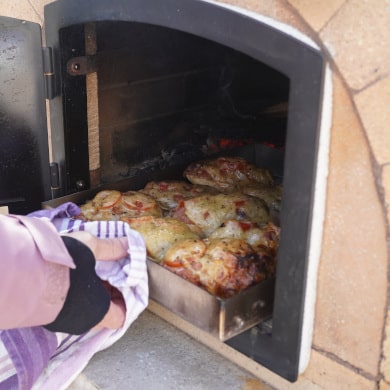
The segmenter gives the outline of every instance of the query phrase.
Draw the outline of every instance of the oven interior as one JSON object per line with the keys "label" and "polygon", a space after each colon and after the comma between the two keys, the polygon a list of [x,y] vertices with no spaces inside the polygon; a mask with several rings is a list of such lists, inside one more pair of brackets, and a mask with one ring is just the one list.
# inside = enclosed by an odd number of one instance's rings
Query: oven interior
{"label": "oven interior", "polygon": [[[241,156],[260,167],[269,168],[277,182],[283,185],[284,155],[287,130],[287,119],[290,82],[287,76],[246,54],[204,38],[164,27],[143,23],[121,22],[98,22],[85,25],[75,25],[61,29],[60,34],[64,115],[66,191],[72,201],[89,199],[102,188],[126,190],[140,190],[150,180],[183,179],[182,172],[189,163],[208,157],[221,156]],[[272,305],[274,284],[253,294],[270,295],[271,308],[261,314],[261,319],[247,331],[251,340],[255,335],[272,336]],[[91,156],[87,104],[88,94],[93,94],[98,105],[98,133],[93,134],[98,145],[98,152]],[[199,324],[199,312],[209,321],[214,322],[219,313],[210,317],[203,307],[195,314],[193,308],[184,311],[184,318]],[[191,304],[198,291],[191,290],[190,284],[180,287],[176,279],[177,289],[183,297],[182,304],[188,297]],[[156,296],[164,296],[166,304],[171,298],[158,283],[153,283],[152,290],[156,290]],[[251,311],[250,298],[231,304],[236,312],[238,304],[245,307],[246,312]],[[95,159],[98,155],[98,169],[91,171],[89,158]],[[92,89],[88,85],[88,79],[92,74],[96,81]],[[61,197],[54,202],[64,202],[67,197]],[[234,345],[235,337],[225,341]],[[214,310],[214,301],[206,307]],[[150,264],[149,273],[157,268]]]}
{"label": "oven interior", "polygon": [[[162,27],[143,23],[115,22],[100,22],[87,26],[73,26],[63,29],[60,33],[63,73],[63,91],[65,110],[66,175],[68,192],[78,191],[81,183],[86,189],[91,186],[88,161],[79,162],[83,157],[87,160],[88,153],[80,153],[80,148],[88,149],[87,110],[79,110],[75,105],[85,106],[86,93],[96,94],[98,103],[99,139],[99,181],[92,184],[103,185],[147,173],[189,163],[214,154],[235,154],[234,150],[249,145],[264,145],[263,149],[273,148],[280,162],[274,161],[273,169],[280,181],[283,175],[283,155],[286,133],[289,81],[288,77],[247,55],[204,38]],[[88,77],[90,72],[97,72],[97,90],[90,91],[80,88],[80,79]],[[80,38],[87,32],[95,41],[96,50],[93,55],[84,54],[88,49]],[[84,67],[81,63],[86,59],[89,64]]]}

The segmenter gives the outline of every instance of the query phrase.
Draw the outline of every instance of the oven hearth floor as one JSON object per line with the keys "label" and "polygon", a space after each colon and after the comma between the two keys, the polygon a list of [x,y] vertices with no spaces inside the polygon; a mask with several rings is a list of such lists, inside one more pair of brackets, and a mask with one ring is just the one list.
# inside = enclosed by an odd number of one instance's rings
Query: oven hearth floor
{"label": "oven hearth floor", "polygon": [[85,369],[67,390],[176,390],[227,390],[268,390],[269,387],[235,364],[192,338],[183,332],[146,309],[132,325],[124,336],[108,349],[98,353],[93,357]]}

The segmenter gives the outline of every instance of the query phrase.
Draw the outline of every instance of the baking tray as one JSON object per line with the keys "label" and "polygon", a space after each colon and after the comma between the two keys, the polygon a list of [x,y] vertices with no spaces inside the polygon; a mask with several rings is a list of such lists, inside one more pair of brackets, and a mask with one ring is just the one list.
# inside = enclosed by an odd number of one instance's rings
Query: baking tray
{"label": "baking tray", "polygon": [[[224,299],[214,296],[202,288],[182,278],[148,258],[147,263],[149,282],[149,297],[156,302],[185,320],[223,341],[227,340],[270,318],[272,313],[275,279],[266,280],[242,291],[229,298]],[[98,192],[104,189],[115,189],[120,191],[135,190],[143,188],[149,180],[163,180],[180,177],[184,167],[172,167],[172,168],[137,176],[58,198],[42,203],[42,208],[56,207],[66,202],[81,204],[90,199]],[[250,159],[246,149],[244,155],[248,160],[253,160],[255,156],[264,154],[265,148],[248,149],[254,154]],[[267,167],[276,166],[273,162],[264,164],[264,160],[262,165]],[[273,169],[274,176],[278,174],[278,169]],[[276,161],[281,161],[277,155]],[[271,154],[273,160],[275,155]]]}
{"label": "baking tray", "polygon": [[[224,299],[214,296],[202,288],[184,279],[158,264],[151,259],[147,257],[147,266],[149,282],[149,298],[153,300],[180,317],[221,340],[225,341],[243,332],[269,318],[272,312],[274,292],[274,279],[267,280],[246,289],[228,298]],[[91,194],[95,194],[95,190],[71,195],[46,202],[41,206],[46,207],[56,207],[66,202],[71,202],[80,204],[91,198]]]}
{"label": "baking tray", "polygon": [[224,299],[214,296],[202,288],[184,279],[158,264],[151,259],[147,259],[147,264],[149,280],[149,296],[153,300],[187,321],[223,341],[227,340],[243,332],[269,318],[272,312],[274,292],[274,279],[267,280],[246,289],[228,298]]}

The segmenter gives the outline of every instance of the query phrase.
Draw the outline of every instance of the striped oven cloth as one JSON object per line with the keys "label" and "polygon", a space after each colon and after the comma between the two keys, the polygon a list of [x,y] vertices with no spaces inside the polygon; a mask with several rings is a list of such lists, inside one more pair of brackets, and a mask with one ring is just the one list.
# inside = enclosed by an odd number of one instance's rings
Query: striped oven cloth
{"label": "striped oven cloth", "polygon": [[0,332],[0,390],[54,390],[66,389],[84,368],[95,353],[109,347],[123,335],[148,304],[148,284],[146,262],[146,250],[142,236],[131,229],[128,224],[118,221],[85,222],[72,218],[78,215],[80,211],[78,207],[72,203],[66,203],[58,208],[49,210],[43,210],[30,214],[32,217],[47,218],[53,223],[59,232],[69,232],[84,230],[102,238],[127,237],[129,241],[129,256],[117,261],[96,262],[96,271],[100,278],[107,281],[121,292],[126,304],[126,318],[124,326],[120,329],[114,330],[107,329],[91,331],[79,336],[74,336],[61,333],[52,333],[41,327],[25,328]]}
{"label": "striped oven cloth", "polygon": [[[17,373],[13,363],[8,353],[8,352],[0,338],[0,384],[1,388],[6,388],[7,384],[10,380],[10,378],[15,377],[14,379],[16,379],[16,375]],[[10,386],[8,386],[8,388],[13,388]],[[1,334],[0,332],[0,336],[1,338]]]}

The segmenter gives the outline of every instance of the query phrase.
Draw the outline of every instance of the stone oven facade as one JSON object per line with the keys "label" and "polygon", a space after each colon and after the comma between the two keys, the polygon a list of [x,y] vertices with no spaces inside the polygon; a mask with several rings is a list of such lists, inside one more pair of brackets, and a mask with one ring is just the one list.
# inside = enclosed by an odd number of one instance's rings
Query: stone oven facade
{"label": "stone oven facade", "polygon": [[[390,122],[390,66],[389,31],[390,4],[385,0],[364,1],[354,0],[335,0],[324,2],[304,0],[225,0],[221,3],[265,16],[293,27],[308,36],[320,46],[332,72],[332,116],[325,216],[315,304],[314,327],[310,360],[307,368],[295,383],[291,384],[273,373],[226,348],[216,348],[275,388],[307,388],[316,384],[319,388],[390,389],[390,330],[388,242],[389,238],[390,166],[390,135],[386,128]],[[43,24],[43,7],[49,0],[19,0],[17,6],[13,1],[3,0],[0,6],[0,15],[15,17]],[[183,329],[197,338],[195,329]],[[214,348],[214,341],[202,340]],[[169,319],[170,314],[159,313]]]}

